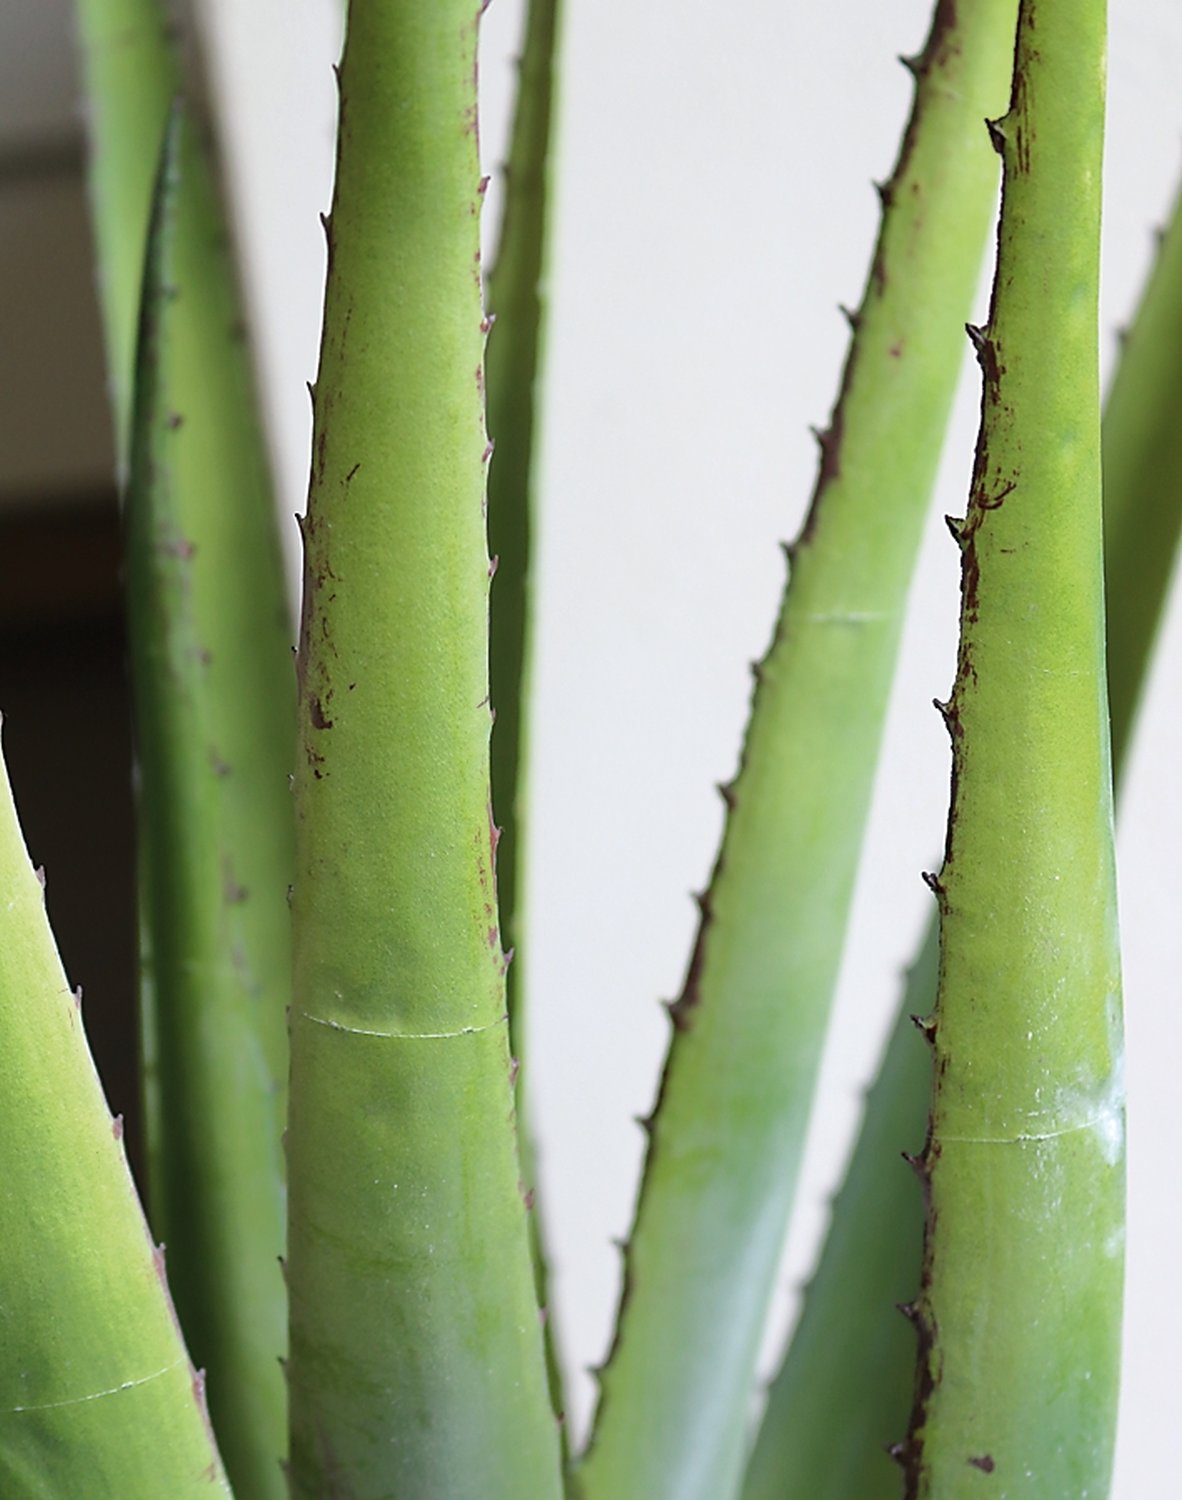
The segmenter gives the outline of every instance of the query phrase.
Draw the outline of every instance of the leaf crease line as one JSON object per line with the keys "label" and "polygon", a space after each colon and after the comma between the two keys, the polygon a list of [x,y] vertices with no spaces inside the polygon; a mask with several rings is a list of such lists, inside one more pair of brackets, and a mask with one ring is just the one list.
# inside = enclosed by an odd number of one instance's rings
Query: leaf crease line
{"label": "leaf crease line", "polygon": [[881,622],[895,617],[892,613],[881,611],[839,611],[837,612],[817,612],[803,615],[803,622],[809,624],[827,624],[854,625]]}
{"label": "leaf crease line", "polygon": [[78,1397],[30,1406],[16,1406],[9,1408],[6,1414],[31,1413],[66,1408],[115,1395],[146,1385],[174,1371],[186,1361],[182,1358],[148,1375],[124,1382],[116,1386]]}
{"label": "leaf crease line", "polygon": [[388,1031],[358,1027],[330,1018],[317,1016],[305,1011],[298,1011],[298,1017],[331,1030],[353,1035],[400,1040],[426,1040],[449,1039],[486,1033],[507,1022],[506,1016],[480,1026],[472,1026],[434,1032],[410,1032]]}
{"label": "leaf crease line", "polygon": [[940,1138],[945,1144],[998,1144],[1002,1145],[1032,1143],[1052,1140],[1083,1131],[1095,1130],[1110,1122],[1120,1114],[1120,1110],[1114,1107],[1106,1109],[1092,1118],[1066,1126],[1060,1129],[1041,1133],[1022,1133],[1011,1136],[983,1137],[957,1136],[942,1134]]}

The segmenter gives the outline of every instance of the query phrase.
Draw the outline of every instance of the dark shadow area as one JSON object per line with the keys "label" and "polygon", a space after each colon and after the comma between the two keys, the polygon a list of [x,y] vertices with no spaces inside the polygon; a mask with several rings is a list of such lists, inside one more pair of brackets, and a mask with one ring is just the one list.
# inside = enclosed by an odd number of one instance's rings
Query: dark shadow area
{"label": "dark shadow area", "polygon": [[74,502],[0,508],[0,695],[4,751],[30,856],[45,869],[48,911],[71,985],[82,985],[84,1024],[112,1111],[124,1114],[126,1143],[136,1176],[142,1182],[142,1139],[135,1004],[135,916],[130,711],[119,578],[119,528],[114,493]]}

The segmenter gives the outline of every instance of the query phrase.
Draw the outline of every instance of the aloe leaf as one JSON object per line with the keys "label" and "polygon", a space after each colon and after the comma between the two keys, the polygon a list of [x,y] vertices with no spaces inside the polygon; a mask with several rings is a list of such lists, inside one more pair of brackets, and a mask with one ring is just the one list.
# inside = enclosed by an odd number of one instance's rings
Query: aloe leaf
{"label": "aloe leaf", "polygon": [[[120,499],[126,492],[132,435],[132,412],[146,248],[164,137],[172,102],[180,88],[180,68],[172,44],[170,19],[160,0],[75,0],[79,53],[86,102],[88,155],[87,181],[92,232],[95,241],[98,301],[103,330]],[[148,1148],[159,1139],[160,1109],[155,1037],[151,1025],[154,1001],[145,894],[148,887],[146,841],[141,827],[138,834],[138,938],[141,1083]]]}
{"label": "aloe leaf", "polygon": [[[744,1500],[782,1500],[797,1494],[817,1499],[895,1500],[899,1479],[885,1452],[907,1428],[915,1338],[895,1309],[910,1308],[921,1278],[924,1207],[914,1176],[899,1158],[902,1149],[918,1153],[925,1135],[930,1099],[930,1058],[910,1017],[927,1015],[935,1004],[937,928],[933,920],[912,968],[833,1213],[831,1225],[780,1369],[772,1383],[745,1482]],[[1107,400],[1102,431],[1109,685],[1114,777],[1117,793],[1162,612],[1182,518],[1182,446],[1176,417],[1182,394],[1182,202],[1180,198],[1123,349]]]}
{"label": "aloe leaf", "polygon": [[[505,168],[505,202],[497,255],[487,286],[493,329],[486,359],[489,431],[495,448],[488,479],[489,547],[496,562],[491,602],[489,680],[495,719],[491,745],[492,805],[499,828],[497,848],[497,891],[502,939],[510,955],[519,947],[524,921],[522,894],[527,800],[526,710],[531,656],[531,564],[536,494],[537,414],[545,319],[543,286],[547,251],[556,64],[561,26],[560,0],[529,0],[508,163]],[[528,1068],[520,1066],[525,1048],[523,970],[519,962],[510,964],[506,978],[511,1052],[519,1063],[517,1101],[523,1176],[536,1195],[536,1154],[529,1125]],[[538,1300],[546,1312],[545,1336],[552,1405],[563,1413],[565,1401],[553,1310],[549,1307],[547,1263],[540,1205],[536,1202],[529,1221]]]}
{"label": "aloe leaf", "polygon": [[149,1119],[150,1199],[154,1220],[171,1248],[176,1305],[195,1356],[208,1366],[211,1407],[234,1482],[243,1496],[284,1496],[285,1390],[279,1362],[286,1346],[286,1301],[279,1264],[284,1244],[283,1129],[286,1071],[286,1010],[290,988],[290,937],[285,895],[292,868],[293,829],[287,778],[294,747],[294,697],[287,615],[267,470],[217,197],[195,132],[178,112],[167,135],[147,262],[130,484],[125,507],[129,620],[142,828],[141,908],[153,965],[145,996],[152,1068]]}
{"label": "aloe leaf", "polygon": [[[904,1146],[917,1155],[924,1141],[931,1079],[931,1059],[906,1011],[892,1029],[879,1074],[868,1095],[859,1138],[834,1208],[828,1235],[783,1362],[773,1382],[742,1487],[743,1500],[897,1500],[901,1481],[887,1449],[906,1430],[915,1362],[915,1331],[898,1312],[917,1294],[924,1219],[922,1197],[900,1154]],[[929,1006],[936,989],[937,931],[933,925],[907,981],[906,994]]]}
{"label": "aloe leaf", "polygon": [[947,711],[953,742],[953,793],[944,866],[937,880],[942,951],[937,1006],[931,1029],[936,1071],[929,1138],[917,1164],[927,1190],[924,1277],[916,1312],[921,1338],[912,1426],[902,1454],[910,1497],[975,1495],[987,1484],[1012,1496],[1107,1494],[1115,1423],[1123,1268],[1124,1133],[1120,983],[1105,675],[1097,336],[1100,195],[1104,102],[1105,6],[1022,1],[1011,109],[991,130],[1005,165],[997,273],[988,326],[975,335],[983,376],[982,426],[962,544],[962,634],[956,685]]}
{"label": "aloe leaf", "polygon": [[0,1338],[0,1490],[7,1500],[52,1500],[75,1495],[92,1500],[149,1500],[230,1495],[205,1412],[203,1382],[190,1365],[163,1281],[163,1254],[150,1239],[123,1154],[121,1119],[110,1116],[84,1037],[80,994],[71,993],[45,914],[42,885],[26,854],[6,774],[0,765],[0,1051],[4,1072],[0,1154]]}
{"label": "aloe leaf", "polygon": [[1107,653],[1114,772],[1118,780],[1128,752],[1149,661],[1161,621],[1182,531],[1182,425],[1177,418],[1182,395],[1182,197],[1178,198],[1132,327],[1125,341],[1106,406],[1103,430],[1105,573],[1109,603]]}
{"label": "aloe leaf", "polygon": [[883,191],[883,223],[830,430],[821,440],[821,467],[805,529],[791,550],[791,577],[775,639],[760,669],[740,774],[729,791],[727,825],[675,1022],[630,1245],[615,1346],[601,1378],[601,1404],[579,1479],[588,1500],[719,1498],[733,1493],[739,1481],[754,1367],[793,1191],[843,938],[908,587],[962,352],[961,326],[972,296],[996,192],[997,170],[979,120],[1002,102],[1016,9],[986,0],[980,4],[939,4],[925,51],[915,64],[916,102],[895,174]]}
{"label": "aloe leaf", "polygon": [[[549,177],[553,131],[555,73],[561,23],[560,0],[529,0],[509,158],[505,170],[505,203],[497,255],[488,280],[488,300],[493,323],[486,361],[489,431],[495,450],[488,477],[489,546],[496,563],[490,626],[490,685],[495,721],[491,744],[493,806],[501,831],[497,852],[497,882],[502,933],[510,952],[518,944],[523,915],[519,895],[527,797],[525,716],[530,664],[531,580],[539,377],[544,351],[544,283],[550,207]],[[510,1029],[515,1055],[521,1057],[520,965],[509,969]]]}
{"label": "aloe leaf", "polygon": [[314,458],[305,541],[305,589],[300,651],[300,745],[296,769],[297,857],[289,1167],[291,1486],[297,1500],[325,1495],[545,1499],[561,1494],[560,1443],[550,1402],[515,1134],[505,983],[494,883],[495,835],[490,815],[487,620],[490,569],[483,513],[487,462],[482,365],[485,337],[479,256],[480,172],[476,132],[477,7],[468,0],[352,0],[341,72],[341,118],[321,365],[315,393]]}
{"label": "aloe leaf", "polygon": [[88,181],[97,257],[100,311],[102,318],[120,478],[124,478],[128,459],[141,288],[154,184],[170,106],[180,87],[180,71],[171,42],[169,18],[161,0],[76,0],[90,150]]}
{"label": "aloe leaf", "polygon": [[[233,1476],[246,1494],[279,1495],[285,1431],[284,1390],[277,1362],[285,1346],[285,1298],[275,1263],[283,1247],[282,1126],[286,1072],[284,1013],[290,986],[290,940],[283,894],[292,869],[291,809],[284,789],[294,742],[294,693],[288,657],[290,636],[270,489],[220,206],[206,161],[186,128],[169,171],[155,271],[171,293],[151,314],[160,337],[142,370],[140,461],[128,500],[130,623],[144,819],[140,830],[141,998],[152,1216],[172,1247],[177,1303],[194,1351],[210,1367],[210,1398]],[[153,190],[169,112],[181,80],[166,10],[158,0],[80,0],[77,6],[90,119],[90,187],[120,470],[126,469],[131,435],[132,368]]]}

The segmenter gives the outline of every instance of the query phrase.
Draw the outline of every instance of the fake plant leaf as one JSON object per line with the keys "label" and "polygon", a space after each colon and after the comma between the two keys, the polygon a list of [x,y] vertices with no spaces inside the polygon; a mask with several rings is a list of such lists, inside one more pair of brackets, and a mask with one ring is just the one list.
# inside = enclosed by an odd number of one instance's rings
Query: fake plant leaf
{"label": "fake plant leaf", "polygon": [[1010,110],[991,130],[1005,165],[997,271],[988,325],[975,335],[983,377],[982,425],[962,545],[961,647],[948,719],[953,741],[953,792],[944,865],[935,885],[940,911],[940,975],[932,1035],[935,1077],[929,1138],[917,1163],[928,1193],[923,1283],[916,1311],[921,1338],[912,1425],[902,1455],[911,1499],[973,1497],[988,1487],[1013,1497],[1107,1494],[1116,1413],[1124,1242],[1124,1125],[1120,981],[1105,673],[1097,337],[1100,195],[1104,113],[1105,7],[1103,1],[1022,0]]}
{"label": "fake plant leaf", "polygon": [[45,913],[42,882],[26,854],[6,774],[0,765],[0,1058],[4,1059],[0,1127],[0,1346],[0,1491],[7,1500],[53,1500],[70,1494],[93,1500],[156,1500],[164,1494],[181,1500],[231,1496],[205,1412],[202,1378],[191,1367],[164,1285],[163,1254],[150,1239],[123,1152],[121,1119],[110,1116],[85,1040],[79,994],[69,987]]}
{"label": "fake plant leaf", "polygon": [[1126,758],[1150,656],[1162,618],[1182,526],[1182,378],[1182,206],[1179,197],[1130,332],[1126,338],[1106,406],[1103,433],[1105,576],[1109,605],[1107,646],[1114,771],[1118,778]]}
{"label": "fake plant leaf", "polygon": [[[490,628],[490,689],[495,718],[491,744],[493,807],[501,832],[497,853],[497,880],[502,934],[510,951],[516,946],[523,916],[520,894],[526,804],[528,800],[525,709],[530,671],[531,579],[536,481],[539,380],[544,348],[544,285],[548,231],[556,60],[561,24],[560,0],[529,0],[509,158],[505,170],[504,210],[495,262],[487,283],[491,330],[486,361],[489,433],[495,449],[488,476],[489,547],[495,561]],[[520,966],[511,966],[508,979],[511,1036],[516,1057],[524,1046],[517,1012],[521,992]]]}
{"label": "fake plant leaf", "polygon": [[625,1269],[625,1288],[591,1443],[577,1477],[587,1500],[716,1500],[736,1492],[755,1363],[793,1193],[844,933],[910,579],[963,348],[962,333],[995,200],[998,168],[979,121],[1003,102],[1017,6],[993,0],[938,5],[927,45],[915,65],[916,100],[895,173],[884,189],[882,226],[830,430],[822,437],[820,471],[805,528],[791,551],[790,581],[772,646],[761,666],[739,776],[727,793],[728,819],[682,996],[672,1010],[674,1025]]}
{"label": "fake plant leaf", "polygon": [[75,0],[86,103],[89,148],[88,185],[97,260],[98,285],[120,478],[124,481],[128,457],[142,279],[154,185],[170,107],[181,86],[179,65],[172,43],[169,16],[161,0]]}
{"label": "fake plant leaf", "polygon": [[[548,232],[556,63],[561,25],[560,0],[529,0],[508,163],[505,169],[505,200],[496,259],[488,281],[491,332],[486,360],[489,433],[495,449],[488,476],[489,547],[495,562],[491,596],[489,675],[494,722],[491,744],[492,805],[499,832],[497,847],[497,890],[502,940],[510,955],[519,948],[524,922],[524,865],[527,805],[527,708],[530,673],[532,605],[531,567],[536,491],[539,379],[544,343],[544,280]],[[523,1177],[536,1198],[529,1222],[539,1303],[546,1309],[545,1335],[552,1404],[559,1414],[566,1408],[553,1309],[548,1307],[548,1274],[527,1089],[530,1069],[521,1065],[525,1049],[524,982],[522,963],[511,961],[506,978],[511,1051],[518,1062],[517,1106]]]}
{"label": "fake plant leaf", "polygon": [[482,365],[486,328],[481,296],[476,82],[477,8],[467,0],[352,0],[341,72],[341,117],[321,364],[314,400],[314,459],[305,544],[296,799],[295,966],[289,1159],[291,1494],[298,1500],[339,1492],[360,1500],[403,1494],[466,1500],[554,1500],[561,1492],[560,1442],[550,1404],[517,1148],[489,798],[488,606],[490,569],[483,513],[487,462]]}
{"label": "fake plant leaf", "polygon": [[[869,1092],[857,1144],[835,1203],[828,1235],[783,1361],[772,1384],[742,1488],[743,1500],[899,1500],[900,1475],[887,1450],[905,1431],[911,1405],[916,1344],[914,1328],[901,1314],[918,1291],[924,1217],[922,1195],[900,1152],[920,1152],[924,1141],[931,1082],[931,1057],[907,1011],[902,1013],[891,1031],[878,1078]],[[933,926],[909,976],[905,992],[929,1006],[936,989],[937,933]]]}
{"label": "fake plant leaf", "polygon": [[[743,1500],[781,1500],[800,1494],[816,1500],[895,1500],[900,1485],[886,1450],[906,1429],[914,1361],[914,1333],[899,1316],[900,1307],[909,1313],[920,1284],[924,1217],[922,1194],[899,1152],[919,1153],[924,1139],[930,1102],[930,1059],[911,1017],[929,1015],[936,1001],[937,929],[933,921],[909,976],[818,1262],[782,1364],[772,1384],[747,1473]],[[1102,430],[1108,674],[1114,777],[1117,792],[1164,603],[1182,517],[1182,449],[1176,416],[1182,399],[1182,206],[1180,199],[1124,346],[1108,396]]]}
{"label": "fake plant leaf", "polygon": [[286,1347],[286,1303],[279,1262],[284,1246],[283,1130],[286,1076],[286,1011],[290,989],[289,917],[285,897],[292,866],[292,818],[287,780],[294,744],[294,689],[285,598],[267,469],[217,196],[196,133],[178,110],[166,137],[147,263],[130,483],[125,509],[129,625],[141,820],[141,915],[152,960],[144,997],[149,1059],[149,1195],[154,1223],[169,1245],[178,1312],[196,1358],[208,1367],[211,1410],[235,1485],[244,1498],[284,1496],[285,1392],[279,1361]]}

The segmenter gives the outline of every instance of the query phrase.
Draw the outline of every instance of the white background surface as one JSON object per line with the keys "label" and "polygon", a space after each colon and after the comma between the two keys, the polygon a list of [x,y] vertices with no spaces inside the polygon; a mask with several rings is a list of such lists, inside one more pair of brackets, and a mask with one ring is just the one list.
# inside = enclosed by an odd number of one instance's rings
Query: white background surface
{"label": "white background surface", "polygon": [[[610,1239],[626,1233],[642,1142],[632,1117],[648,1110],[667,1031],[655,1000],[678,992],[695,918],[688,892],[705,882],[721,823],[714,783],[732,774],[749,690],[746,662],[764,650],[783,580],[778,542],[796,531],[811,487],[815,452],[806,425],[827,418],[847,337],[835,304],[858,302],[877,217],[870,180],[890,172],[910,89],[894,54],[918,50],[928,21],[928,0],[851,0],[791,8],[764,0],[728,12],[702,0],[630,0],[626,6],[567,0],[559,185],[552,262],[533,802],[530,939],[522,952],[533,996],[532,1090],[540,1107],[545,1196],[555,1241],[557,1309],[572,1369],[601,1358],[611,1328],[618,1264]],[[1120,841],[1130,1075],[1130,1279],[1117,1500],[1171,1496],[1180,1401],[1174,1352],[1182,1342],[1176,1059],[1182,1054],[1177,866],[1182,820],[1173,774],[1182,744],[1174,687],[1182,661],[1182,619],[1174,609],[1124,801]],[[776,1312],[781,1328],[810,1257],[868,1077],[930,899],[917,878],[939,849],[947,795],[947,738],[928,702],[952,683],[958,559],[938,517],[963,510],[976,416],[976,379],[967,372],[917,584],[802,1190]],[[225,133],[287,517],[303,505],[324,248],[316,214],[329,204],[338,0],[197,0],[227,105]],[[1143,275],[1182,160],[1182,12],[1167,0],[1113,3],[1103,322],[1106,360]],[[0,49],[7,132],[56,128],[74,108],[61,58],[67,8],[57,0],[5,0],[5,35],[16,17],[28,38]],[[500,161],[520,0],[496,0],[485,19],[483,139],[490,171]],[[581,1374],[573,1383],[575,1426],[583,1425],[593,1388]]]}

